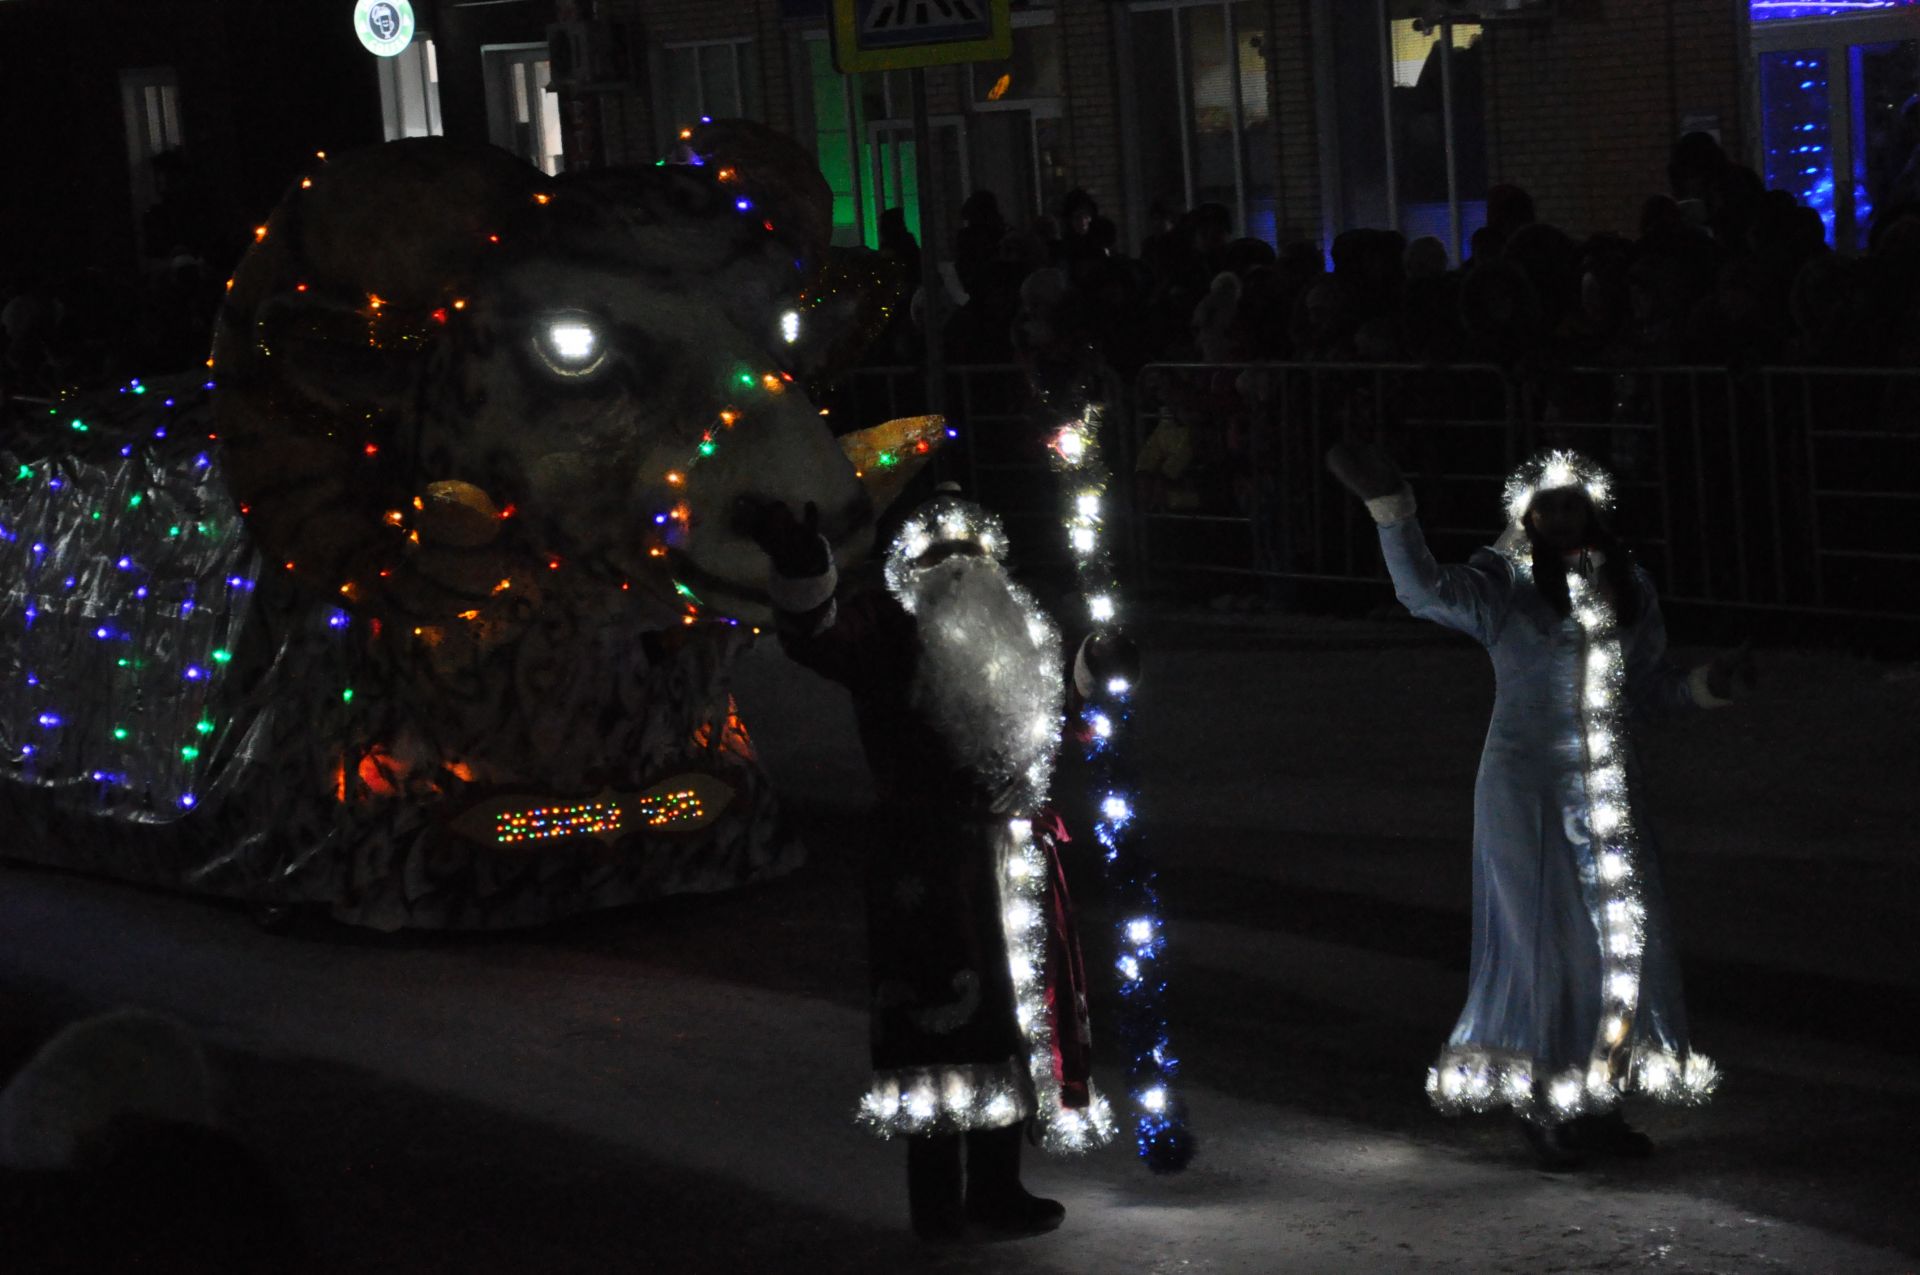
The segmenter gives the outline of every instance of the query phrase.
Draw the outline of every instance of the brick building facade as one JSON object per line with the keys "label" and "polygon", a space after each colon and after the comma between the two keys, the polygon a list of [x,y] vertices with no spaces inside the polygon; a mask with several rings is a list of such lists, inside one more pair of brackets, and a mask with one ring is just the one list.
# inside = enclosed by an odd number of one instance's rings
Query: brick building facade
{"label": "brick building facade", "polygon": [[[1920,0],[1638,0],[1014,0],[1014,56],[1003,64],[931,68],[926,74],[943,216],[951,219],[968,188],[993,187],[1013,219],[1054,207],[1069,189],[1089,191],[1131,249],[1166,215],[1205,201],[1226,205],[1237,232],[1279,243],[1329,241],[1346,227],[1396,225],[1410,237],[1433,233],[1464,257],[1490,184],[1515,182],[1534,194],[1541,217],[1574,233],[1634,230],[1644,197],[1665,189],[1668,147],[1686,129],[1714,131],[1730,153],[1821,212],[1837,245],[1855,249],[1920,139]],[[10,171],[36,173],[62,192],[109,192],[68,217],[23,182],[0,201],[13,223],[105,259],[140,255],[140,216],[154,179],[138,146],[131,74],[176,97],[184,137],[155,130],[148,150],[181,143],[215,179],[222,220],[246,226],[311,150],[428,133],[497,142],[551,169],[651,161],[688,116],[746,114],[791,133],[814,150],[836,191],[836,237],[873,243],[880,210],[901,205],[919,228],[907,73],[842,76],[832,68],[826,0],[416,0],[418,38],[402,57],[376,60],[350,36],[351,0],[276,0],[271,21],[245,0],[10,0],[0,6],[10,118],[62,121],[64,129],[17,129],[9,136]]]}

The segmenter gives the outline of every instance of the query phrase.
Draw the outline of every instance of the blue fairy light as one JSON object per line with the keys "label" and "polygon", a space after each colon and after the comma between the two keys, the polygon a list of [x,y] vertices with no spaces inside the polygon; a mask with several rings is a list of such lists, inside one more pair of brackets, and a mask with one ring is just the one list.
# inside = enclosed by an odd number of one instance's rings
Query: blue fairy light
{"label": "blue fairy light", "polygon": [[[1092,678],[1081,714],[1083,755],[1089,765],[1091,792],[1098,794],[1093,826],[1108,882],[1123,917],[1117,924],[1115,970],[1119,976],[1118,1048],[1127,1061],[1127,1085],[1132,1102],[1136,1150],[1150,1171],[1176,1173],[1190,1162],[1198,1146],[1186,1123],[1184,1107],[1171,1083],[1178,1067],[1169,1045],[1164,1010],[1166,983],[1159,970],[1165,942],[1155,871],[1139,844],[1134,790],[1123,770],[1122,740],[1129,724],[1134,672],[1130,659],[1097,668],[1092,646],[1082,649]],[[1127,649],[1116,628],[1117,607],[1111,562],[1101,543],[1101,506],[1112,479],[1100,457],[1097,405],[1085,405],[1075,418],[1064,423],[1050,448],[1061,476],[1062,522],[1075,549],[1078,588],[1092,624],[1092,635],[1116,652]]]}

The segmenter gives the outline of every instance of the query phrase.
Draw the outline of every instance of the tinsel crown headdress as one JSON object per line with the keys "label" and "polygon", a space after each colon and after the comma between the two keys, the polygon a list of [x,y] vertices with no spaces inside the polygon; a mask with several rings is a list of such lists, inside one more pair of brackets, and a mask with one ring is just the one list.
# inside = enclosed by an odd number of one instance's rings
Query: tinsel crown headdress
{"label": "tinsel crown headdress", "polygon": [[1612,475],[1596,461],[1576,451],[1543,449],[1521,463],[1506,479],[1504,497],[1511,529],[1524,533],[1526,515],[1535,496],[1542,492],[1576,487],[1583,488],[1596,511],[1611,511],[1614,504]]}
{"label": "tinsel crown headdress", "polygon": [[905,521],[890,547],[885,564],[885,581],[889,591],[904,602],[910,597],[909,586],[924,557],[941,544],[968,543],[994,560],[1004,560],[1008,539],[999,518],[979,505],[955,496],[939,495],[926,502]]}

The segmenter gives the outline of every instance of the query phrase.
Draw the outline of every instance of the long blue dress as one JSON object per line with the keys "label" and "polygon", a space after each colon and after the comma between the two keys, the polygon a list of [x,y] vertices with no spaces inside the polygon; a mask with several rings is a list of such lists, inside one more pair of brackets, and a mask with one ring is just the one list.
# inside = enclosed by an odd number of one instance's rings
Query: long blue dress
{"label": "long blue dress", "polygon": [[1636,567],[1641,606],[1636,623],[1617,631],[1600,573],[1569,572],[1575,614],[1560,617],[1534,586],[1524,539],[1518,552],[1479,549],[1464,566],[1436,564],[1416,518],[1406,516],[1378,528],[1398,597],[1413,614],[1466,634],[1487,647],[1496,672],[1496,698],[1476,784],[1470,993],[1457,1025],[1428,1077],[1428,1093],[1443,1112],[1510,1107],[1534,1120],[1555,1121],[1613,1106],[1629,1090],[1683,1103],[1702,1101],[1718,1079],[1710,1060],[1689,1050],[1685,1011],[1651,836],[1632,793],[1640,786],[1626,720],[1694,708],[1698,700],[1687,676],[1668,663],[1664,628],[1650,580]]}

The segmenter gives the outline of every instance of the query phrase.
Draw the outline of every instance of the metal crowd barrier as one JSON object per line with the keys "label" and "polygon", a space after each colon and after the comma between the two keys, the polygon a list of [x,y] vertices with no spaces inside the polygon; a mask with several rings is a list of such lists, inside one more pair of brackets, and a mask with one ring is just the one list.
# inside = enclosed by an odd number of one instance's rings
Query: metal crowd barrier
{"label": "metal crowd barrier", "polygon": [[[1608,463],[1620,478],[1620,526],[1669,599],[1699,604],[1853,616],[1920,617],[1920,369],[1699,367],[1503,369],[1489,364],[1153,364],[1109,395],[1106,440],[1117,477],[1110,508],[1125,521],[1124,566],[1139,585],[1285,590],[1295,581],[1384,582],[1377,543],[1363,509],[1325,474],[1323,458],[1330,443],[1353,434],[1382,438],[1408,472],[1438,556],[1458,561],[1501,530],[1501,481],[1513,465],[1540,445],[1574,446]],[[1023,563],[1046,570],[1067,563],[1046,449],[1050,420],[1031,400],[1022,368],[1010,365],[949,365],[943,394],[960,435],[938,461],[941,472],[1002,513]],[[925,372],[913,366],[855,369],[823,398],[837,427],[847,430],[926,410]]]}
{"label": "metal crowd barrier", "polygon": [[1145,368],[1133,386],[1133,565],[1147,581],[1206,578],[1225,583],[1385,579],[1365,511],[1325,475],[1322,459],[1329,444],[1350,434],[1382,438],[1407,470],[1438,556],[1458,560],[1501,530],[1500,480],[1515,461],[1542,445],[1574,446],[1607,462],[1619,476],[1622,529],[1669,599],[1696,603],[1858,616],[1920,617],[1920,370],[1829,368],[1534,369],[1517,375],[1487,365],[1322,364],[1160,365]]}

